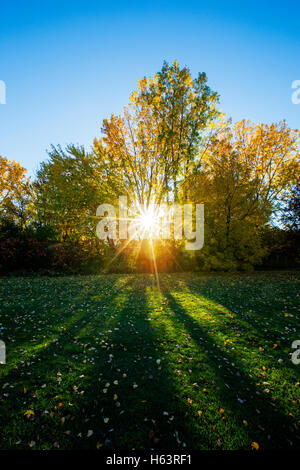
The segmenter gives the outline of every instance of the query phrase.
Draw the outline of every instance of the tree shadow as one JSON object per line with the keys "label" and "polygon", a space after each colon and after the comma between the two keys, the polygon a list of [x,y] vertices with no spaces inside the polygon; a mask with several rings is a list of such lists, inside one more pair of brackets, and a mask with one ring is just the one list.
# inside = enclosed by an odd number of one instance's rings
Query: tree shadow
{"label": "tree shadow", "polygon": [[[106,357],[102,355],[97,362],[97,366],[93,371],[93,378],[87,414],[94,417],[95,422],[95,435],[90,442],[83,442],[74,444],[87,448],[99,441],[109,448],[127,450],[137,449],[141,450],[158,449],[156,450],[178,449],[182,451],[184,443],[189,444],[195,448],[211,448],[215,445],[210,440],[204,428],[197,429],[186,420],[186,415],[191,412],[186,403],[181,401],[177,394],[176,381],[162,358],[164,350],[160,342],[164,339],[159,336],[149,320],[152,310],[149,304],[149,290],[153,290],[153,276],[135,276],[135,284],[123,305],[118,315],[117,328],[109,338],[109,346]],[[100,386],[96,379],[102,371]],[[108,423],[103,422],[105,418],[109,418]]]}
{"label": "tree shadow", "polygon": [[[213,332],[209,333],[204,330],[197,321],[193,319],[177,301],[170,292],[163,293],[168,301],[168,305],[172,310],[175,316],[170,316],[176,329],[177,324],[182,324],[196,344],[205,349],[207,366],[215,376],[217,385],[220,389],[220,395],[224,408],[231,411],[232,416],[242,429],[245,419],[248,425],[248,434],[253,441],[257,441],[265,448],[286,448],[287,444],[299,447],[299,441],[292,426],[291,419],[275,408],[275,403],[258,389],[253,378],[244,370],[245,365],[238,356],[217,345],[217,341],[214,337]],[[234,439],[234,434],[229,437]]]}
{"label": "tree shadow", "polygon": [[[34,324],[35,328],[31,329],[27,324],[20,342],[20,336],[14,331],[17,337],[16,346],[10,341],[10,337],[2,336],[8,346],[7,351],[7,366],[1,368],[0,373],[2,377],[9,372],[10,368],[28,360],[36,355],[40,349],[51,347],[51,342],[55,339],[59,343],[60,338],[68,337],[71,339],[73,334],[93,317],[97,312],[98,307],[102,308],[107,303],[116,295],[121,288],[115,291],[117,276],[107,276],[107,278],[102,278],[91,281],[90,278],[86,280],[86,284],[80,279],[70,278],[57,279],[58,289],[47,294],[44,298],[40,297],[37,300],[40,310],[40,305],[42,305],[42,310],[36,314],[27,315],[26,322]],[[76,294],[72,299],[72,303],[70,306],[70,299],[64,297],[64,293],[67,288]],[[20,354],[20,351],[28,349],[28,353]],[[51,307],[46,307],[51,299],[52,302]],[[75,291],[71,290],[75,282]],[[34,333],[34,343],[32,337],[33,332]],[[55,283],[55,278],[50,280]],[[44,335],[47,331],[48,335]],[[76,290],[76,283],[78,286]]]}
{"label": "tree shadow", "polygon": [[[266,285],[266,275],[261,277],[258,275],[253,276],[244,274],[241,280],[241,275],[222,275],[211,277],[212,285],[210,282],[210,277],[205,278],[194,276],[185,276],[184,283],[193,295],[199,298],[204,297],[209,300],[233,313],[241,326],[249,331],[253,335],[251,338],[255,344],[260,340],[266,341],[272,344],[280,342],[284,343],[280,338],[282,332],[283,315],[286,310],[290,297],[290,287],[286,281],[286,272],[284,280],[278,275],[270,274]],[[289,316],[285,322],[295,328],[299,327],[297,320],[294,316]],[[299,280],[295,276],[291,276],[291,279],[294,283],[295,293],[299,284]],[[224,312],[220,310],[216,312],[224,316]],[[281,282],[280,286],[280,290],[278,290],[278,282]],[[270,307],[270,300],[273,301]],[[296,308],[292,304],[291,308]]]}
{"label": "tree shadow", "polygon": [[[266,294],[261,294],[261,290],[270,292],[270,287],[265,285],[264,278],[260,279],[260,285],[258,286],[255,278],[247,275],[248,283],[239,276],[196,276],[184,275],[176,288],[177,292],[189,291],[192,295],[197,309],[209,310],[213,316],[221,321],[220,325],[215,325],[221,334],[230,331],[234,337],[238,337],[239,346],[243,345],[249,353],[258,352],[267,366],[278,369],[283,357],[290,351],[292,340],[299,336],[296,332],[298,325],[296,316],[285,318],[283,313],[286,306],[285,298],[276,298],[276,289],[271,289],[275,297],[270,308],[270,300]],[[288,371],[291,377],[295,375],[296,369],[289,357],[284,362],[284,374]],[[283,324],[288,325],[288,330],[283,329]],[[231,292],[233,283],[235,291]],[[291,310],[296,307],[291,304]],[[275,276],[270,276],[273,281]],[[269,301],[266,308],[267,299]]]}
{"label": "tree shadow", "polygon": [[[67,449],[107,448],[118,449],[181,449],[184,442],[191,444],[198,448],[212,448],[213,444],[203,428],[196,429],[185,419],[190,410],[178,397],[175,379],[164,363],[158,364],[164,352],[161,341],[148,319],[152,310],[148,302],[148,290],[153,288],[153,276],[127,276],[121,287],[117,281],[118,277],[104,280],[103,298],[98,299],[97,283],[78,296],[82,308],[88,307],[86,313],[65,328],[66,317],[57,324],[56,342],[50,342],[15,370],[10,370],[4,378],[9,385],[6,390],[9,395],[2,400],[1,449],[28,449],[29,442],[35,442],[34,448],[51,449],[56,446]],[[25,410],[34,410],[34,415],[27,419],[24,415]],[[16,446],[16,436],[20,443]],[[94,433],[87,437],[90,430]]]}
{"label": "tree shadow", "polygon": [[[55,332],[58,342],[50,343],[28,359],[28,363],[14,371],[10,370],[4,380],[10,384],[1,393],[8,391],[10,397],[4,397],[2,404],[1,448],[16,448],[16,435],[22,441],[18,447],[27,449],[30,441],[36,441],[36,448],[52,449],[55,442],[63,449],[138,449],[177,450],[218,449],[218,426],[222,422],[229,435],[222,445],[226,448],[241,448],[248,442],[257,441],[266,448],[286,448],[286,439],[295,442],[290,419],[273,406],[272,400],[262,394],[246,371],[242,359],[218,345],[213,333],[206,332],[184,309],[171,293],[163,275],[160,284],[165,290],[160,297],[156,291],[154,276],[106,276],[92,283],[88,278],[84,288],[73,300],[73,304],[84,311],[63,330],[66,319],[73,318],[71,311],[57,322]],[[162,315],[154,319],[151,295],[157,296],[157,308],[163,308],[167,302],[173,314],[166,314],[166,318],[173,327],[169,328]],[[185,358],[184,345],[177,349],[180,334],[185,334],[185,341],[193,340],[196,346],[194,358]],[[182,357],[183,362],[191,360],[192,372],[174,370],[174,360]],[[28,420],[22,415],[26,409],[33,409],[36,415]],[[206,394],[191,385],[197,381],[210,392]],[[185,287],[186,277],[182,276],[175,288]],[[224,419],[215,408],[218,404],[226,410]],[[204,410],[202,418],[197,415],[197,409]],[[194,376],[199,372],[203,377],[203,382]],[[64,306],[69,307],[70,299],[65,299]],[[239,403],[237,398],[246,399],[244,404]],[[243,420],[247,420],[248,426],[243,426]],[[94,433],[87,438],[89,430]],[[190,406],[188,399],[194,399]]]}
{"label": "tree shadow", "polygon": [[[74,299],[74,305],[83,309],[86,304],[84,298],[89,299],[89,309],[78,316],[70,312],[56,323],[55,341],[48,337],[43,342],[38,350],[34,349],[25,357],[13,362],[13,368],[8,355],[8,361],[1,375],[1,414],[2,418],[1,429],[1,448],[7,448],[14,447],[11,436],[15,436],[16,429],[19,436],[23,434],[27,439],[35,441],[44,439],[48,441],[56,438],[56,426],[65,412],[65,408],[54,412],[56,418],[48,420],[52,412],[47,407],[55,409],[59,402],[55,397],[64,396],[60,400],[80,401],[80,394],[74,395],[73,385],[78,386],[78,374],[84,369],[88,373],[90,366],[89,359],[83,364],[87,356],[87,335],[81,335],[87,324],[102,327],[110,316],[102,309],[108,305],[112,305],[118,294],[126,289],[128,280],[117,286],[117,277],[108,277],[104,282],[102,291],[98,282],[90,283],[90,287]],[[27,422],[22,413],[28,409],[35,409],[35,416]],[[98,298],[91,300],[94,293],[97,297],[100,291],[103,295],[102,300]],[[58,382],[60,375],[56,374],[62,374],[62,385]],[[89,333],[88,339],[94,341]],[[109,294],[106,292],[109,286]],[[63,383],[66,383],[66,391]],[[47,410],[47,415],[43,414]]]}

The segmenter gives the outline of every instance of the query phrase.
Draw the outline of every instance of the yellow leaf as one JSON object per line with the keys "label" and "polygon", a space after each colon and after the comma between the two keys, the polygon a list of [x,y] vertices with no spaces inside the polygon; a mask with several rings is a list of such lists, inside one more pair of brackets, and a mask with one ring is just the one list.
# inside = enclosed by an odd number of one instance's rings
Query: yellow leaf
{"label": "yellow leaf", "polygon": [[34,414],[35,414],[33,410],[28,410],[24,413],[24,417],[25,415],[29,420],[30,416],[34,416]]}

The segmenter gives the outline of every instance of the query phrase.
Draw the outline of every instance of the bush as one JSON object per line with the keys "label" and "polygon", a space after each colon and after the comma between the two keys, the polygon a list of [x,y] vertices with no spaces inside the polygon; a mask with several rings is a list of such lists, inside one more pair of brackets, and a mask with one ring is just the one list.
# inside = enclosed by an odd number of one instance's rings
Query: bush
{"label": "bush", "polygon": [[48,246],[51,254],[51,269],[58,272],[73,274],[77,274],[81,273],[86,274],[98,273],[103,267],[103,255],[95,244],[87,243],[69,243],[67,244],[60,243]]}
{"label": "bush", "polygon": [[300,230],[291,230],[281,229],[277,227],[265,227],[262,237],[263,244],[267,249],[267,254],[263,259],[259,268],[266,269],[277,269],[298,268],[300,265]]}
{"label": "bush", "polygon": [[0,272],[5,273],[13,271],[26,270],[34,271],[46,268],[49,266],[49,256],[46,242],[40,242],[34,239],[9,238],[0,241]]}

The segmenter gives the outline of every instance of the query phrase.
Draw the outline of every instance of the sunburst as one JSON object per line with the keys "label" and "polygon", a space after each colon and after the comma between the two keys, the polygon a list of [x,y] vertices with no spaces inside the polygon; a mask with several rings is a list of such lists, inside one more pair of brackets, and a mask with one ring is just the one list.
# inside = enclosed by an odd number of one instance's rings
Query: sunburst
{"label": "sunburst", "polygon": [[136,225],[138,234],[144,238],[152,239],[159,237],[160,227],[160,223],[162,215],[161,210],[151,203],[148,207],[138,206],[137,210],[137,214],[134,220],[134,224]]}

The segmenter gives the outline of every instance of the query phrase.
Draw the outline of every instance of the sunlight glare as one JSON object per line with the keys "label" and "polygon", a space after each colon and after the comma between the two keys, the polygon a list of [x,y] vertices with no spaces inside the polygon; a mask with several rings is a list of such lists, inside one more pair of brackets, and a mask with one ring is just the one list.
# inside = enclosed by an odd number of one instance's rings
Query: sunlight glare
{"label": "sunlight glare", "polygon": [[140,208],[140,214],[137,218],[136,222],[143,234],[151,238],[155,235],[157,235],[159,230],[160,219],[160,215],[153,205],[150,205],[148,208],[144,209]]}

